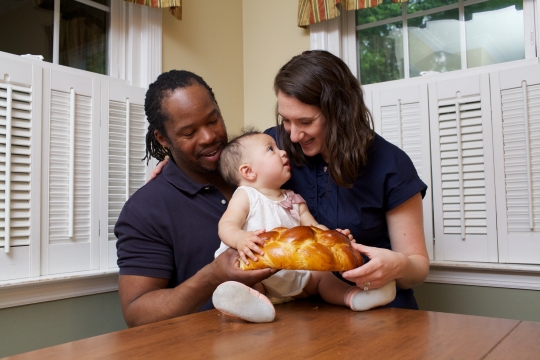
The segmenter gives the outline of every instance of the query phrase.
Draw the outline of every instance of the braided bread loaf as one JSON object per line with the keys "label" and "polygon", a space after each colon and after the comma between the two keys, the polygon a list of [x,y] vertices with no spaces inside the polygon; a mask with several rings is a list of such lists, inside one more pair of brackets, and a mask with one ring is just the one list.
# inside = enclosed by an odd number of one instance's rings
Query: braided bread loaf
{"label": "braided bread loaf", "polygon": [[279,227],[258,236],[265,241],[263,248],[264,256],[256,255],[259,261],[249,261],[248,266],[240,260],[240,269],[247,270],[269,268],[293,270],[336,271],[346,271],[363,265],[363,259],[359,252],[352,247],[348,237],[335,230],[323,230],[310,226],[299,226],[288,229],[283,227]]}

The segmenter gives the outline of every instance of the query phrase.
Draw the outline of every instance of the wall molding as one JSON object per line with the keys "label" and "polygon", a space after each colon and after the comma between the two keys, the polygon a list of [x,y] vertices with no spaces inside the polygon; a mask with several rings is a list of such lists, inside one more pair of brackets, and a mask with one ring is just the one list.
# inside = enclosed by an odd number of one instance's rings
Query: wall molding
{"label": "wall molding", "polygon": [[[33,278],[0,282],[0,309],[44,302],[115,291],[118,289],[118,269],[104,271],[95,271]],[[516,265],[465,263],[452,263],[432,262],[429,274],[425,283],[435,283],[531,290],[540,290],[540,266],[526,265]]]}
{"label": "wall molding", "polygon": [[427,283],[455,284],[464,285],[503,288],[531,290],[540,290],[540,266],[528,265],[500,264],[459,263],[452,263],[432,262],[429,274],[425,281]]}
{"label": "wall molding", "polygon": [[114,291],[118,290],[118,269],[103,271],[95,271],[49,276],[43,276],[34,278],[4,281],[0,282],[0,309],[50,301]]}

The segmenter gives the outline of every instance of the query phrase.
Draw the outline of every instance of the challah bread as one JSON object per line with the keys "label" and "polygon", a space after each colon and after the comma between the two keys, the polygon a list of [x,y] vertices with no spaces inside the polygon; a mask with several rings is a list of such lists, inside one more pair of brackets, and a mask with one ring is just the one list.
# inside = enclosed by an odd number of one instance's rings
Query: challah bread
{"label": "challah bread", "polygon": [[363,259],[359,252],[352,247],[348,237],[335,230],[323,230],[310,226],[297,226],[290,229],[279,227],[258,236],[265,241],[262,249],[265,255],[256,254],[258,261],[250,260],[248,266],[240,260],[240,269],[247,270],[269,268],[293,270],[336,271],[346,271],[363,265]]}

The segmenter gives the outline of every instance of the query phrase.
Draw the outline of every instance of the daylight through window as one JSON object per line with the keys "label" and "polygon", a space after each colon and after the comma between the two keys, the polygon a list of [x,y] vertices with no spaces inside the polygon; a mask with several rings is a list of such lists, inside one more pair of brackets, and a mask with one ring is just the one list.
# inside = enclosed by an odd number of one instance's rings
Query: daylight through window
{"label": "daylight through window", "polygon": [[360,80],[362,84],[368,84],[414,77],[433,72],[445,72],[524,59],[526,56],[525,45],[534,34],[525,35],[525,21],[534,21],[533,14],[526,14],[523,10],[523,0],[469,0],[411,0],[403,4],[388,2],[376,7],[357,11],[357,44]]}

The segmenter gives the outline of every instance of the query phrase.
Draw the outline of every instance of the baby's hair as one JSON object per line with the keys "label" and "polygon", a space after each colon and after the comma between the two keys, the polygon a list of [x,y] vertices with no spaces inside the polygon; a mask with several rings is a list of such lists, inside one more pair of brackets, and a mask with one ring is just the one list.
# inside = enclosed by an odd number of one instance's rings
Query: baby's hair
{"label": "baby's hair", "polygon": [[231,185],[238,186],[241,178],[239,171],[240,166],[244,160],[244,148],[243,143],[245,139],[252,136],[261,134],[261,132],[252,127],[247,127],[242,130],[241,135],[233,137],[223,149],[219,161],[219,170],[224,180]]}

